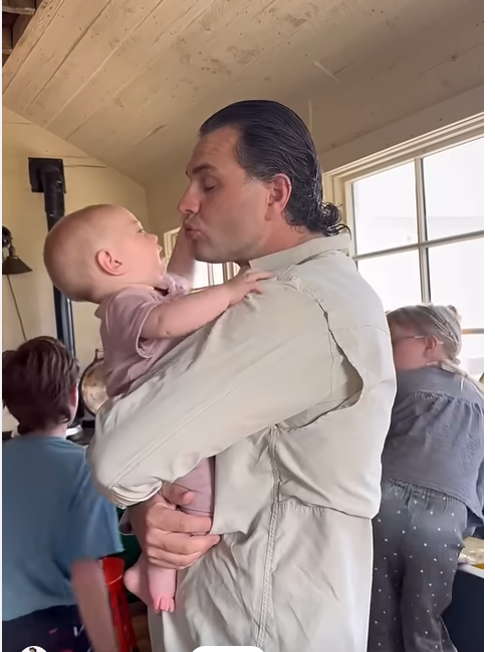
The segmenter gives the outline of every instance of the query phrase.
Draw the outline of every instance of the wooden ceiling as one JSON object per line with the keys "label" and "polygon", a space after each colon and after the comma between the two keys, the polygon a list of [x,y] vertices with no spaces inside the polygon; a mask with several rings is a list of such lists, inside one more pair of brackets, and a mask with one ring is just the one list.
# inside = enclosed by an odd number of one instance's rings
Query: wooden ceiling
{"label": "wooden ceiling", "polygon": [[[165,167],[188,150],[201,123],[210,113],[233,100],[255,96],[282,100],[300,112],[327,147],[339,139],[339,122],[353,106],[366,119],[380,109],[375,97],[386,91],[411,112],[421,105],[410,85],[421,75],[440,98],[465,90],[467,75],[472,86],[483,82],[483,13],[483,0],[243,0],[43,0],[30,26],[3,67],[3,102],[7,107],[145,184],[162,174]],[[387,102],[382,102],[383,120],[387,120]],[[334,120],[332,138],[326,133]]]}
{"label": "wooden ceiling", "polygon": [[40,2],[37,0],[3,0],[2,5],[2,66],[5,64],[13,49],[25,31],[32,17],[33,17]]}

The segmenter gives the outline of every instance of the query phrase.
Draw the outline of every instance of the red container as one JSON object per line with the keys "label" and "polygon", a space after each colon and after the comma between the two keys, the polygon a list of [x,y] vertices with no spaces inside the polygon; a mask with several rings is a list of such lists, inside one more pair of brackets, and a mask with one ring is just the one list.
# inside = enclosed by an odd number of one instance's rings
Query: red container
{"label": "red container", "polygon": [[116,631],[119,647],[119,652],[139,652],[137,645],[131,617],[127,600],[126,591],[123,580],[125,565],[125,561],[117,557],[110,557],[102,559],[102,565],[108,590],[114,626]]}

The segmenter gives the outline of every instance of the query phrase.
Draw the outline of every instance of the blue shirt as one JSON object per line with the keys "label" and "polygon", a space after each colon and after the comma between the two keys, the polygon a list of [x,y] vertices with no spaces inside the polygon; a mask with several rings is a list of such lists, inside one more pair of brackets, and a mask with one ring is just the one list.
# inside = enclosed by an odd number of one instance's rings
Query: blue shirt
{"label": "blue shirt", "polygon": [[90,471],[83,448],[60,437],[35,435],[26,435],[15,438],[3,445],[2,466],[3,483],[2,614],[3,620],[10,620],[36,611],[54,606],[76,604],[71,587],[71,567],[75,561],[83,559],[97,559],[122,551],[115,507],[96,492],[91,482]]}

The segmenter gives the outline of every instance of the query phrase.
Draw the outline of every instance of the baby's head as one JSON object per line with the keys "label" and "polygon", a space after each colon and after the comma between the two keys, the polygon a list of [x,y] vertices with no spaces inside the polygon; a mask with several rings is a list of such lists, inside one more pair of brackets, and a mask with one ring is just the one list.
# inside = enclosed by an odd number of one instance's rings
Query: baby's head
{"label": "baby's head", "polygon": [[87,207],[63,217],[49,232],[45,241],[44,252],[44,261],[49,275],[54,285],[69,298],[76,301],[88,301],[99,304],[106,296],[131,285],[141,284],[153,287],[159,285],[164,269],[156,236],[147,233],[134,215],[122,207],[113,205],[97,205]]}

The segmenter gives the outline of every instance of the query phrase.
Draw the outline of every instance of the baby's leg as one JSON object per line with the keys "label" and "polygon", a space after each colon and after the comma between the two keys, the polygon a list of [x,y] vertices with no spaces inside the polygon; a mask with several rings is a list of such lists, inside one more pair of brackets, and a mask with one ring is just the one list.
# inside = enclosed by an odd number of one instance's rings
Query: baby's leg
{"label": "baby's leg", "polygon": [[145,555],[142,553],[137,562],[134,566],[127,570],[124,576],[124,584],[128,590],[139,597],[145,604],[156,612],[162,611],[173,612],[175,608],[175,602],[174,598],[176,589],[176,571],[162,568],[148,562]]}
{"label": "baby's leg", "polygon": [[[130,589],[140,597],[145,602],[156,610],[167,611],[175,611],[176,571],[163,569],[147,562],[147,575],[143,575],[142,570],[134,568],[129,571],[136,569],[140,574],[138,581],[134,580],[142,594],[136,593],[135,589]],[[195,493],[194,500],[183,510],[194,515],[212,515],[213,503],[214,460],[208,459],[202,461],[186,476],[178,480],[177,484]],[[149,596],[149,601],[144,599],[142,595]]]}
{"label": "baby's leg", "polygon": [[[141,555],[137,563],[125,573],[124,581],[127,589],[139,597],[143,602],[156,611],[174,611],[177,574],[174,570],[164,569],[148,562],[145,555]],[[187,476],[178,480],[177,484],[194,493],[194,501],[184,509],[185,512],[196,515],[212,515],[213,509],[214,463],[213,459],[202,460]]]}
{"label": "baby's leg", "polygon": [[175,598],[177,579],[177,571],[171,569],[167,569],[148,563],[147,574],[150,593],[154,610],[157,612],[163,611],[172,613],[175,609]]}
{"label": "baby's leg", "polygon": [[[214,459],[203,460],[187,475],[177,480],[177,484],[194,493],[194,500],[183,510],[187,513],[202,516],[211,516],[213,512]],[[163,611],[173,611],[175,606],[174,600],[178,573],[149,564],[148,569],[148,588],[154,608]]]}

